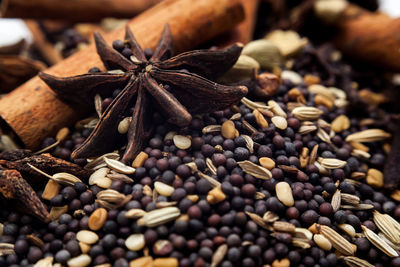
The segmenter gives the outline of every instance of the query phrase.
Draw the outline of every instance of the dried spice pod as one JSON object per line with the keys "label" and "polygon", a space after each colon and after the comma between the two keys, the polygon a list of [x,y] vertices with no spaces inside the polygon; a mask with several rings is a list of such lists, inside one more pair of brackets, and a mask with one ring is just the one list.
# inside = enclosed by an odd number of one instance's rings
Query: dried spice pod
{"label": "dried spice pod", "polygon": [[[117,144],[118,126],[128,112],[131,103],[136,96],[136,101],[128,132],[128,143],[121,161],[125,163],[132,161],[141,150],[143,142],[147,139],[151,131],[150,119],[146,116],[151,115],[150,98],[157,103],[156,107],[168,117],[167,121],[180,127],[188,126],[192,118],[191,113],[202,113],[214,111],[226,108],[239,101],[247,92],[247,88],[243,86],[223,86],[209,80],[219,76],[231,68],[239,56],[242,49],[242,44],[235,44],[223,50],[196,50],[187,52],[171,57],[173,53],[172,33],[168,24],[166,24],[158,44],[151,58],[147,59],[144,53],[130,29],[126,27],[125,39],[133,53],[130,60],[108,45],[100,34],[96,33],[94,37],[98,53],[107,69],[111,70],[116,67],[124,71],[120,74],[100,73],[61,78],[42,73],[38,75],[65,101],[83,106],[90,102],[92,96],[101,91],[106,86],[122,85],[123,89],[105,110],[95,128],[83,144],[72,153],[73,158],[97,156],[112,149]],[[78,94],[74,93],[76,87],[83,88]],[[159,84],[168,84],[170,90]],[[178,70],[185,68],[188,72]]]}
{"label": "dried spice pod", "polygon": [[32,151],[27,149],[19,149],[15,150],[5,151],[1,153],[0,154],[0,160],[13,161],[19,160],[24,158],[29,157],[33,155]]}
{"label": "dried spice pod", "polygon": [[23,178],[19,172],[15,170],[0,170],[0,191],[6,199],[9,199],[15,201],[18,208],[19,208],[24,212],[32,215],[36,217],[40,220],[44,222],[50,222],[50,216],[45,206],[41,201],[32,188]]}
{"label": "dried spice pod", "polygon": [[83,168],[76,164],[54,157],[49,154],[45,153],[45,154],[29,156],[15,161],[0,160],[0,165],[8,169],[15,169],[28,177],[33,177],[38,179],[42,179],[42,175],[30,167],[29,164],[49,174],[53,174],[58,173],[65,172],[81,178],[88,178],[93,171]]}

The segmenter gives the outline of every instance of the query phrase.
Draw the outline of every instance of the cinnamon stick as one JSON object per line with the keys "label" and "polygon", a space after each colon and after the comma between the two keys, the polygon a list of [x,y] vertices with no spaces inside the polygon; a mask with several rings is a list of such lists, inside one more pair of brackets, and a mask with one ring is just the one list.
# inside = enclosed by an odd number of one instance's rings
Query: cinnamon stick
{"label": "cinnamon stick", "polygon": [[[329,22],[338,29],[334,40],[337,47],[345,54],[354,59],[370,63],[398,72],[400,71],[400,40],[398,37],[400,30],[400,18],[395,19],[381,13],[371,12],[358,6],[351,4],[347,4],[344,9],[340,10],[335,15],[335,10],[316,8],[316,15],[326,21],[327,18],[331,18]],[[320,6],[323,2],[321,0]]]}
{"label": "cinnamon stick", "polygon": [[3,0],[1,7],[1,16],[5,18],[26,18],[47,19],[66,20],[64,21],[75,22],[98,21],[105,17],[130,18],[140,13],[161,1],[162,0],[104,0],[100,1],[96,0],[70,0],[66,1],[52,0]]}
{"label": "cinnamon stick", "polygon": [[35,49],[37,50],[46,61],[48,64],[53,65],[61,61],[62,61],[63,58],[60,52],[57,50],[55,48],[51,43],[47,41],[44,35],[37,22],[33,20],[25,20],[25,23],[28,28],[31,32],[33,36],[34,42],[33,44]]}
{"label": "cinnamon stick", "polygon": [[221,47],[225,47],[235,43],[240,42],[245,44],[251,41],[253,37],[257,16],[259,4],[260,0],[241,0],[244,9],[245,15],[245,19],[232,30],[225,34],[219,38],[221,40],[218,46]]}
{"label": "cinnamon stick", "polygon": [[[157,5],[128,22],[128,25],[134,33],[141,46],[154,48],[165,24],[169,23],[172,33],[176,53],[195,47],[201,43],[221,33],[230,29],[244,18],[244,13],[240,0],[220,0],[217,5],[214,0],[166,0]],[[60,128],[73,123],[78,118],[83,115],[81,110],[77,110],[58,99],[55,94],[39,77],[36,76],[0,100],[0,115],[14,131],[27,148],[36,149],[46,136],[54,134]],[[58,76],[70,76],[85,73],[92,67],[99,67],[103,66],[96,52],[94,45],[90,45],[86,49],[82,50],[47,70],[46,73]],[[105,40],[110,43],[114,40],[123,38],[124,26],[105,36]]]}

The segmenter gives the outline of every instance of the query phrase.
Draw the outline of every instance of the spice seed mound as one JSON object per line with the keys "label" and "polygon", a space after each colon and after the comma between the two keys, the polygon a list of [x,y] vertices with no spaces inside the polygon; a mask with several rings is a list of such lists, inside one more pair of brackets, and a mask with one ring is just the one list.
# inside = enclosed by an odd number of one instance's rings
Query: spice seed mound
{"label": "spice seed mound", "polygon": [[[0,164],[5,168],[15,168],[23,174],[31,172],[41,177],[44,183],[32,187],[52,220],[48,223],[41,223],[35,216],[4,208],[0,212],[0,266],[28,266],[32,264],[58,264],[67,266],[254,266],[400,266],[400,223],[399,191],[393,191],[392,198],[385,192],[383,169],[390,147],[391,131],[386,127],[391,116],[376,106],[369,106],[359,112],[352,112],[354,91],[356,72],[331,49],[324,48],[323,57],[314,57],[316,52],[321,53],[321,48],[304,41],[292,56],[275,55],[276,65],[264,67],[258,47],[274,47],[272,43],[261,42],[245,47],[246,57],[252,57],[261,69],[257,75],[246,76],[239,84],[248,86],[249,94],[227,108],[210,113],[193,115],[188,126],[183,128],[167,122],[163,114],[155,111],[150,114],[154,130],[132,161],[121,162],[125,145],[116,146],[95,158],[71,158],[71,152],[85,142],[92,133],[99,119],[96,114],[78,122],[61,141],[49,136],[43,143],[43,148],[53,156],[69,163],[62,171],[54,172],[32,162],[33,155],[15,151],[13,157],[2,154]],[[99,114],[122,92],[117,88],[112,94],[104,98],[94,97]],[[116,139],[126,140],[128,118],[121,116]],[[114,41],[112,49],[120,51],[128,59],[132,56],[121,41]],[[228,83],[233,80],[229,71],[222,79]],[[18,169],[21,162],[28,162],[32,167]],[[267,53],[279,53],[279,49],[273,48]],[[85,175],[78,173],[79,168],[85,169]],[[247,68],[241,60],[239,68]],[[147,57],[151,56],[151,51],[145,50]],[[346,66],[349,72],[339,72]],[[234,65],[232,70],[238,71],[238,66]]]}

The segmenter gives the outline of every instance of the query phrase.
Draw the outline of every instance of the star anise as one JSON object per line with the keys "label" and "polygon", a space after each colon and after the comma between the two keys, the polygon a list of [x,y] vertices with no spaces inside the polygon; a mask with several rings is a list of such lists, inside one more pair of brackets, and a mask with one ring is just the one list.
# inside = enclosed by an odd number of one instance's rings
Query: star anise
{"label": "star anise", "polygon": [[[121,160],[126,163],[132,161],[141,149],[144,141],[149,136],[151,125],[150,120],[147,116],[153,106],[167,116],[169,122],[180,127],[188,126],[192,118],[191,113],[204,113],[224,109],[237,102],[247,93],[247,88],[243,86],[227,86],[218,84],[207,79],[214,79],[231,68],[241,53],[242,45],[237,43],[223,50],[195,50],[172,57],[172,37],[170,29],[167,24],[164,29],[160,40],[149,61],[128,27],[126,29],[125,42],[133,52],[129,59],[108,45],[99,33],[94,34],[97,51],[107,70],[119,69],[125,71],[119,74],[111,73],[99,73],[80,75],[73,77],[61,78],[42,73],[39,75],[62,99],[82,106],[90,104],[95,94],[107,90],[112,92],[115,88],[124,88],[106,109],[92,133],[80,147],[73,151],[72,156],[76,158],[98,156],[115,148],[118,134],[117,127],[119,123],[129,111],[130,107],[135,103],[131,121],[128,132],[128,143],[124,154]],[[150,105],[150,97],[154,99],[155,105]]]}

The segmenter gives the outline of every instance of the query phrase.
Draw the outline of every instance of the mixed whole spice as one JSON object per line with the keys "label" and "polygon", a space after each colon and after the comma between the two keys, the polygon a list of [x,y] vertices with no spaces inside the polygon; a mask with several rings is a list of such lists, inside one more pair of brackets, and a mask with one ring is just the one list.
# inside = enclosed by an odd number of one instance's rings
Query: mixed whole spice
{"label": "mixed whole spice", "polygon": [[[171,41],[167,26],[159,45],[155,51],[141,49],[128,29],[126,39],[113,41],[112,48],[96,35],[97,50],[108,71],[102,72],[94,65],[89,74],[69,78],[57,78],[42,73],[42,78],[63,98],[81,106],[93,102],[97,114],[79,122],[71,129],[64,128],[54,137],[48,137],[43,143],[43,150],[36,154],[25,149],[0,153],[2,206],[0,213],[0,266],[148,266],[274,266],[400,266],[400,191],[385,191],[383,170],[390,148],[391,116],[379,107],[385,100],[384,96],[367,89],[359,90],[355,72],[332,47],[316,47],[293,31],[273,31],[263,39],[251,42],[242,49],[238,44],[224,50],[200,50],[171,57]],[[144,118],[145,102],[154,109]],[[214,80],[226,72],[218,81],[227,85],[219,85]],[[22,177],[29,177],[32,187]],[[143,128],[146,121],[151,127]]]}

